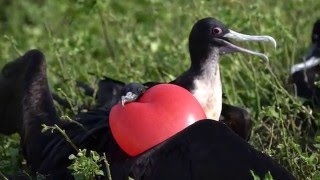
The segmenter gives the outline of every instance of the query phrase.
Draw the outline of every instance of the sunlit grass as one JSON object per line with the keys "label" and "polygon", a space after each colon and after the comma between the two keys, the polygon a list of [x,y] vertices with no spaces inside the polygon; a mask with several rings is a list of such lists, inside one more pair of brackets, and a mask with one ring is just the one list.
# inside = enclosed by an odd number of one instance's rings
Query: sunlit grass
{"label": "sunlit grass", "polygon": [[[310,144],[316,143],[312,137],[301,135],[301,131],[293,124],[298,114],[302,113],[311,119],[317,117],[316,112],[311,113],[298,99],[287,92],[287,80],[290,66],[300,58],[310,42],[310,34],[312,26],[315,20],[320,17],[320,1],[316,0],[282,1],[243,0],[219,1],[171,1],[149,0],[138,1],[94,0],[83,1],[79,0],[65,1],[61,0],[51,1],[36,1],[27,0],[19,1],[0,2],[0,50],[0,66],[13,59],[31,48],[38,48],[46,55],[48,66],[48,75],[52,90],[56,92],[60,91],[72,101],[76,108],[83,103],[92,103],[93,99],[84,96],[82,91],[75,87],[75,80],[81,80],[95,87],[99,78],[107,76],[126,82],[169,81],[184,71],[189,65],[189,56],[187,46],[187,39],[193,23],[198,19],[209,16],[217,18],[234,30],[248,34],[265,34],[273,36],[278,41],[278,47],[274,50],[270,44],[249,43],[241,43],[242,46],[267,53],[270,59],[270,64],[261,63],[257,57],[240,54],[229,55],[221,58],[221,68],[224,92],[229,97],[225,101],[235,105],[247,107],[250,111],[255,123],[250,143],[258,149],[270,155],[291,171],[300,179],[308,179],[320,178],[319,171],[319,154],[305,147],[305,140]],[[0,160],[7,159],[7,155],[1,155],[9,149],[0,149]],[[0,139],[0,145],[8,145],[8,140]],[[17,170],[17,165],[12,163],[12,170]],[[15,150],[15,145],[9,145]],[[15,137],[12,141],[18,142]]]}

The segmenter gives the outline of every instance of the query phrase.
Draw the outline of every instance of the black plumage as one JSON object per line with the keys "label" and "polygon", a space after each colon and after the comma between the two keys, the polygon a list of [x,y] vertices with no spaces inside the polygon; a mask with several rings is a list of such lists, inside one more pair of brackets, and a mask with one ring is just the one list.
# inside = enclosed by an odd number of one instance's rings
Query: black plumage
{"label": "black plumage", "polygon": [[319,80],[320,66],[319,67],[320,61],[320,18],[314,24],[311,36],[311,44],[305,55],[303,57],[301,62],[294,64],[291,68],[290,83],[294,84],[294,88],[298,96],[304,98],[310,102],[308,102],[312,107],[316,107],[320,105],[320,90],[319,86],[315,84]]}
{"label": "black plumage", "polygon": [[[244,139],[249,140],[251,132],[252,127],[252,123],[249,112],[244,108],[239,107],[224,103],[222,103],[222,108],[221,115],[219,121],[223,122],[230,126],[234,132]],[[120,100],[122,87],[126,85],[125,83],[117,80],[112,79],[108,77],[104,77],[104,79],[99,81],[97,93],[95,97],[97,102],[93,107],[87,107],[81,106],[87,109],[107,109],[111,107],[116,104]],[[86,84],[78,81],[77,86],[82,89],[86,92],[93,92],[91,93],[84,93],[89,96],[94,96],[94,89]],[[71,108],[68,101],[58,96],[57,94],[53,93],[53,99],[59,103],[59,104],[65,108]],[[150,88],[161,83],[157,82],[148,82],[143,84],[148,88]],[[173,81],[169,83],[175,83]]]}

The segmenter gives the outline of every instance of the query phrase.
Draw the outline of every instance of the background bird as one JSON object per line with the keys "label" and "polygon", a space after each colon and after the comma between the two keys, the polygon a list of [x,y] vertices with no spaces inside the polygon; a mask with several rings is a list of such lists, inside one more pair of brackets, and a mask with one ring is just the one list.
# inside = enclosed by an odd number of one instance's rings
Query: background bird
{"label": "background bird", "polygon": [[[291,66],[291,72],[289,77],[289,81],[293,86],[292,90],[294,94],[302,99],[304,105],[309,107],[316,112],[320,111],[319,110],[320,96],[320,89],[318,84],[320,72],[320,18],[314,23],[311,35],[311,44],[304,56],[302,57],[302,61],[298,63]],[[316,134],[318,129],[316,120],[311,119],[308,120],[305,115],[301,113],[295,122],[298,127],[301,127],[302,133],[307,135],[313,138]]]}
{"label": "background bird", "polygon": [[320,101],[320,87],[316,84],[319,79],[320,68],[319,63],[320,65],[320,18],[314,24],[311,36],[311,44],[305,55],[302,58],[302,62],[295,64],[291,67],[291,71],[290,80],[294,85],[295,92],[298,96],[306,99],[311,102],[309,104],[315,107],[319,105]]}

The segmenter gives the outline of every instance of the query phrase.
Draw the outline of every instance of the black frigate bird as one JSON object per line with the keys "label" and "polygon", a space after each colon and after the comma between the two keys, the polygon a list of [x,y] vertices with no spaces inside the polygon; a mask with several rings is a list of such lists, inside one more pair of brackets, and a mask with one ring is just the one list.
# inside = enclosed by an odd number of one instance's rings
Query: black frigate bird
{"label": "black frigate bird", "polygon": [[[320,79],[320,18],[314,23],[311,35],[311,44],[306,53],[302,58],[302,61],[298,63],[291,66],[291,72],[289,77],[289,81],[293,86],[294,93],[299,97],[304,99],[303,104],[310,107],[315,111],[319,111],[320,101],[320,87],[316,84]],[[297,126],[301,127],[302,132],[307,134],[309,136],[313,137],[315,136],[318,128],[315,119],[308,120],[302,112],[295,121]]]}
{"label": "black frigate bird", "polygon": [[[48,84],[44,56],[39,50],[31,50],[21,57],[10,63],[10,66],[5,66],[2,72],[10,72],[11,68],[17,68],[22,62],[24,65],[19,76],[5,73],[3,83],[12,76],[11,83],[5,84],[0,83],[4,89],[12,84],[17,85],[15,91],[8,92],[4,103],[11,103],[12,99],[7,97],[21,93],[20,98],[21,106],[0,106],[4,108],[3,112],[14,112],[22,114],[23,120],[21,143],[25,157],[33,172],[45,175],[49,179],[73,179],[67,166],[71,163],[67,156],[76,151],[59,132],[41,132],[42,124],[51,125],[56,124],[62,128],[78,148],[85,148],[89,150],[94,150],[101,154],[105,152],[111,167],[111,174],[114,179],[126,179],[130,176],[135,179],[214,179],[253,179],[251,171],[260,177],[264,177],[269,171],[275,179],[295,179],[289,172],[270,157],[256,150],[243,139],[234,133],[228,126],[221,122],[208,119],[197,122],[158,145],[143,153],[134,157],[130,157],[120,149],[112,136],[108,122],[109,109],[100,109],[78,114],[74,119],[83,125],[81,127],[77,123],[61,121],[53,104],[53,99]],[[212,67],[215,72],[213,75],[216,83],[218,76],[219,55],[233,51],[245,51],[267,58],[263,55],[237,47],[229,42],[229,38],[241,36],[225,27],[221,22],[212,18],[206,18],[197,22],[192,29],[188,44],[198,44],[197,48],[190,45],[190,49],[195,48],[199,50],[190,50],[191,57],[200,58],[198,64],[193,63],[191,68],[199,67],[205,60],[212,61]],[[255,36],[251,40],[265,40],[267,39]],[[135,88],[129,84],[128,92]],[[247,41],[252,36],[243,36]],[[221,107],[214,107],[216,113]],[[120,94],[125,97],[127,91]],[[189,77],[187,72],[184,76]],[[198,70],[196,74],[203,70]],[[98,177],[104,179],[108,177]]]}
{"label": "black frigate bird", "polygon": [[[191,65],[189,69],[183,73],[170,83],[178,85],[186,89],[192,93],[200,103],[209,119],[219,120],[220,119],[231,127],[238,135],[247,140],[249,139],[252,127],[252,123],[248,111],[242,108],[237,107],[222,103],[222,89],[220,77],[219,62],[220,56],[227,53],[239,52],[243,52],[260,56],[263,60],[268,60],[267,56],[263,54],[238,47],[228,42],[228,39],[247,41],[271,41],[275,47],[277,42],[270,36],[251,36],[238,33],[234,31],[217,27],[213,29],[203,26],[202,29],[198,28],[193,29],[189,38],[189,50],[191,58]],[[97,98],[100,105],[105,103],[108,107],[117,101],[114,99],[119,99],[120,86],[124,86],[124,83],[108,78],[100,82]],[[221,39],[217,39],[216,45],[220,46],[219,44],[228,44],[228,46],[222,46],[219,50],[218,48],[212,49],[211,42],[212,40],[207,35],[221,37]],[[88,95],[94,91],[83,84],[78,84],[85,89]],[[160,83],[158,82],[148,82],[143,85],[150,87]],[[199,21],[199,24],[206,24],[202,22],[210,22],[210,18]],[[62,101],[57,95],[55,98],[58,102]],[[119,92],[113,96],[109,96],[115,92]],[[209,26],[213,24],[208,23],[205,25]],[[63,104],[68,106],[68,102]],[[210,50],[210,54],[206,52]]]}
{"label": "black frigate bird", "polygon": [[311,44],[307,52],[302,58],[302,62],[295,64],[291,67],[291,74],[289,80],[294,84],[297,95],[298,96],[309,100],[311,105],[316,106],[320,106],[320,90],[319,86],[314,83],[319,81],[320,69],[320,18],[314,24],[311,36]]}

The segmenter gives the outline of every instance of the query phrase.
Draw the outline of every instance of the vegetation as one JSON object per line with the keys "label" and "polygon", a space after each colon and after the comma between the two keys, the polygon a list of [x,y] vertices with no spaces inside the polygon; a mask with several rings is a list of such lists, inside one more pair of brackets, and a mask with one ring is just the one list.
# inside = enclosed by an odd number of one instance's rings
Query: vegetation
{"label": "vegetation", "polygon": [[[172,80],[189,66],[189,56],[187,48],[188,35],[193,24],[198,19],[209,16],[217,18],[234,30],[249,34],[267,34],[272,36],[279,42],[276,50],[267,44],[251,43],[242,45],[251,49],[267,52],[270,58],[270,64],[260,63],[257,57],[240,54],[227,55],[221,59],[221,69],[224,92],[228,98],[224,100],[231,104],[248,107],[255,123],[250,142],[254,147],[270,155],[294,174],[299,179],[320,179],[320,137],[305,130],[295,124],[296,119],[305,122],[314,120],[320,128],[319,116],[316,111],[302,105],[303,100],[296,97],[293,91],[289,91],[288,78],[290,66],[302,56],[310,42],[310,35],[313,24],[320,14],[320,0],[276,1],[250,0],[189,1],[183,0],[172,1],[152,0],[119,1],[115,0],[57,0],[53,1],[35,0],[14,1],[4,0],[0,2],[0,67],[30,49],[35,48],[39,49],[45,53],[47,59],[48,75],[52,90],[67,98],[74,107],[73,111],[67,111],[60,108],[61,116],[72,117],[81,104],[92,104],[95,100],[84,96],[83,92],[75,86],[75,80],[81,80],[96,88],[98,80],[104,76],[127,82],[135,82],[158,81],[166,82]],[[25,170],[25,161],[20,154],[18,134],[10,137],[0,136],[0,176]],[[92,160],[83,160],[90,164],[102,158],[92,152]],[[76,170],[83,168],[79,165],[74,165],[69,168]],[[78,160],[83,157],[78,155],[71,158]],[[88,172],[84,177],[90,177],[92,172]],[[92,164],[93,171],[100,173]]]}

